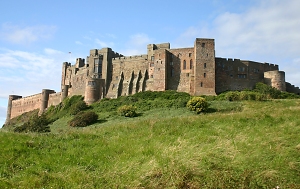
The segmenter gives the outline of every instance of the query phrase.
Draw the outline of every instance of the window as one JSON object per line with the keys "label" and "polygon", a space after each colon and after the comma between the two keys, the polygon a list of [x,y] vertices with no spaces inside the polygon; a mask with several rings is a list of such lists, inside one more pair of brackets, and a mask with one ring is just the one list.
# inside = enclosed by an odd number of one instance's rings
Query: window
{"label": "window", "polygon": [[193,56],[192,55],[192,53],[189,53],[189,57]]}
{"label": "window", "polygon": [[173,66],[173,62],[170,62],[170,66]]}
{"label": "window", "polygon": [[193,62],[194,61],[190,60],[190,69],[194,68],[193,67]]}
{"label": "window", "polygon": [[200,85],[200,87],[203,87],[203,82],[201,82]]}
{"label": "window", "polygon": [[203,76],[204,76],[205,79],[206,77],[206,73],[205,72]]}
{"label": "window", "polygon": [[94,60],[94,72],[97,73],[102,73],[102,60],[97,58],[95,59]]}
{"label": "window", "polygon": [[88,85],[93,86],[95,85],[95,81],[88,81]]}
{"label": "window", "polygon": [[186,60],[184,60],[183,63],[183,68],[185,71],[186,67]]}
{"label": "window", "polygon": [[204,62],[204,68],[208,67],[207,66],[206,62],[205,64]]}
{"label": "window", "polygon": [[151,61],[154,61],[154,56],[151,56]]}
{"label": "window", "polygon": [[151,62],[150,67],[154,67],[154,63],[152,63]]}
{"label": "window", "polygon": [[202,47],[204,48],[205,47],[205,43],[202,43],[201,46]]}
{"label": "window", "polygon": [[240,72],[244,72],[245,71],[245,67],[238,67],[238,71]]}
{"label": "window", "polygon": [[173,56],[175,55],[171,54],[170,54],[169,58],[170,60],[171,63],[173,60]]}
{"label": "window", "polygon": [[238,78],[245,79],[246,78],[246,74],[238,74]]}

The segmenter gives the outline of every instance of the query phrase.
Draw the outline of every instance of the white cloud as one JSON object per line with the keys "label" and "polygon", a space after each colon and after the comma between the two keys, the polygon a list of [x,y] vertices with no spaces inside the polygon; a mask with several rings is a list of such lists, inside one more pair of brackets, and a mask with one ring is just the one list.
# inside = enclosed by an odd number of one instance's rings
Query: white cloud
{"label": "white cloud", "polygon": [[113,47],[114,45],[114,43],[112,42],[107,42],[109,43],[99,40],[100,39],[95,39],[95,43],[101,46],[101,48],[108,47]]}
{"label": "white cloud", "polygon": [[2,106],[0,106],[0,117],[6,117],[6,107]]}
{"label": "white cloud", "polygon": [[45,48],[44,51],[47,55],[60,55],[65,54],[63,52],[53,49],[49,48]]}
{"label": "white cloud", "polygon": [[[6,119],[6,115],[7,111],[6,107],[3,106],[1,102],[0,105],[0,129],[4,123]],[[0,100],[0,102],[3,101],[5,101],[7,105],[7,100]]]}
{"label": "white cloud", "polygon": [[226,12],[216,16],[212,23],[208,23],[189,27],[176,41],[178,47],[190,46],[196,37],[211,38],[215,38],[216,48],[216,56],[228,58],[237,58],[263,62],[271,62],[279,65],[280,69],[286,72],[286,80],[300,87],[300,67],[299,63],[290,64],[295,60],[300,58],[299,52],[300,46],[300,21],[300,14],[299,9],[300,5],[300,1],[296,0],[281,1],[279,0],[265,0],[254,6],[249,8],[246,12],[238,13]]}
{"label": "white cloud", "polygon": [[153,43],[154,40],[149,37],[148,35],[141,33],[133,35],[131,35],[129,40],[126,44],[125,50],[122,50],[122,55],[124,52],[124,55],[134,55],[145,54],[147,45],[151,43]]}
{"label": "white cloud", "polygon": [[[13,94],[12,93],[24,96],[35,94],[40,92],[44,88],[48,88],[56,90],[60,90],[61,65],[64,61],[68,59],[68,54],[63,52],[48,48],[44,49],[44,54],[28,53],[30,52],[0,49],[0,65],[2,69],[0,71],[0,97],[7,98],[9,94]],[[3,63],[5,60],[5,64]]]}
{"label": "white cloud", "polygon": [[0,127],[1,129],[4,123],[5,123],[6,117],[0,117]]}
{"label": "white cloud", "polygon": [[39,26],[29,26],[23,27],[15,25],[13,25],[5,23],[6,24],[2,24],[0,35],[2,40],[5,40],[11,43],[19,44],[23,44],[27,45],[33,42],[37,41],[41,39],[48,39],[52,37],[56,31],[56,27],[54,26],[41,25]]}
{"label": "white cloud", "polygon": [[115,34],[113,34],[107,33],[106,36],[110,38],[116,39],[117,38]]}
{"label": "white cloud", "polygon": [[[246,12],[241,14],[227,13],[223,14],[216,18],[213,32],[217,37],[219,48],[226,53],[230,54],[238,52],[239,54],[247,56],[255,53],[260,55],[269,54],[283,54],[286,56],[294,56],[300,47],[300,43],[296,42],[300,40],[299,29],[300,31],[300,14],[296,7],[300,7],[300,1],[291,0],[289,1],[273,1],[265,1],[258,6],[250,9]],[[242,48],[236,49],[230,48],[230,46],[239,46]]]}
{"label": "white cloud", "polygon": [[83,43],[79,41],[75,41],[75,44],[82,45],[83,45]]}

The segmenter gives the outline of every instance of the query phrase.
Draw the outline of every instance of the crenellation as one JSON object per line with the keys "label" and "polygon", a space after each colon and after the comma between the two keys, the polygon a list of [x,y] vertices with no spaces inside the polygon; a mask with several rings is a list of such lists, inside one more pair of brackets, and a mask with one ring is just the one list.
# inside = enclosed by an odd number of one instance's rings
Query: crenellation
{"label": "crenellation", "polygon": [[148,90],[153,91],[175,90],[188,93],[192,95],[215,95],[225,91],[249,89],[253,89],[257,82],[263,82],[282,91],[292,92],[299,95],[299,88],[285,81],[285,73],[279,70],[278,65],[271,63],[264,63],[234,58],[229,58],[215,57],[215,43],[214,39],[200,38],[196,38],[193,47],[179,48],[170,48],[170,43],[151,44],[147,45],[147,54],[124,56],[120,53],[114,52],[111,48],[91,49],[86,59],[81,58],[77,58],[74,65],[64,61],[62,65],[61,84],[61,92],[56,92],[52,90],[46,89],[41,93],[25,97],[10,94],[9,99],[7,115],[7,121],[12,118],[34,109],[40,109],[40,113],[50,106],[59,104],[67,97],[75,95],[82,95],[87,104],[93,103],[103,98],[116,98],[122,95],[129,95]]}

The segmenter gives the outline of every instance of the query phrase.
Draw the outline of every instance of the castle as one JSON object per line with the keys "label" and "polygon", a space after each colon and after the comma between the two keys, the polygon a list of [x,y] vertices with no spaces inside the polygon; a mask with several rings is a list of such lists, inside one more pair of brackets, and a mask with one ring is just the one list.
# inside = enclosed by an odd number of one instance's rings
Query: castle
{"label": "castle", "polygon": [[155,91],[175,90],[182,92],[186,92],[192,95],[215,95],[225,91],[252,89],[257,82],[263,82],[280,90],[298,94],[300,93],[299,87],[296,87],[285,81],[285,72],[279,70],[278,65],[237,59],[228,59],[215,57],[215,44],[214,39],[197,38],[194,43],[194,47],[170,49],[170,43],[154,44],[147,45],[147,54],[135,56],[124,56],[115,52],[110,48],[95,49],[90,50],[90,54],[86,59],[77,58],[74,66],[70,63],[64,62],[62,66],[61,91],[56,93],[55,90],[43,89],[41,93],[30,96],[24,97],[16,95],[10,95],[9,97],[6,121],[21,114],[38,108],[42,112],[49,106],[59,104],[62,100],[68,96],[77,95],[83,95],[86,103],[90,104],[104,98],[116,98],[120,96],[134,94],[138,92],[150,90]]}

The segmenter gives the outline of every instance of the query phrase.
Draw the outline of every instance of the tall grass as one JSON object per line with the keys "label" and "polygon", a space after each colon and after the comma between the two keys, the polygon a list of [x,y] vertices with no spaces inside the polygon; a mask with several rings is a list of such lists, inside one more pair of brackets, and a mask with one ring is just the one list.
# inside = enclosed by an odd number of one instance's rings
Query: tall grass
{"label": "tall grass", "polygon": [[51,128],[56,127],[56,132],[45,134],[21,134],[6,132],[0,132],[0,166],[0,188],[163,188],[273,188],[277,186],[281,188],[300,188],[300,143],[299,139],[300,125],[300,100],[270,100],[261,102],[252,101],[234,102],[212,102],[215,112],[198,115],[180,108],[176,109],[163,108],[147,111],[144,115],[133,118],[118,117],[120,119],[110,119],[109,115],[105,121],[101,121],[89,127],[81,128],[70,128],[66,126],[68,116],[54,122]]}

